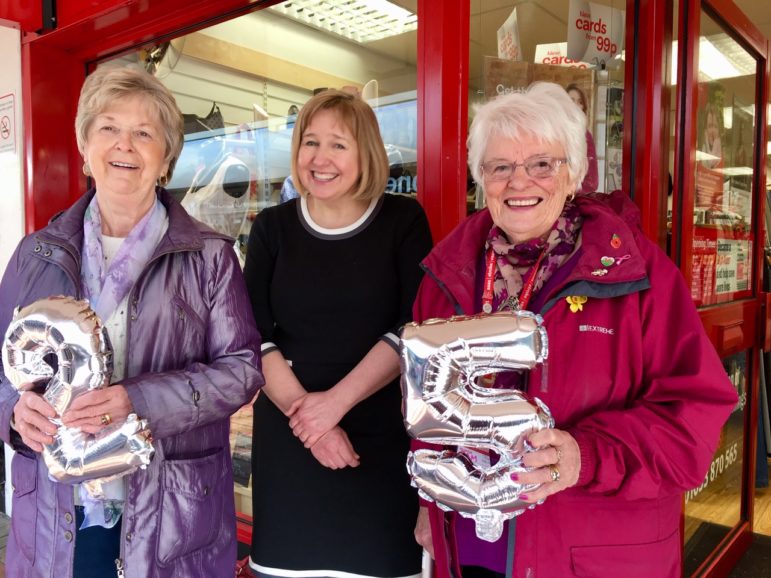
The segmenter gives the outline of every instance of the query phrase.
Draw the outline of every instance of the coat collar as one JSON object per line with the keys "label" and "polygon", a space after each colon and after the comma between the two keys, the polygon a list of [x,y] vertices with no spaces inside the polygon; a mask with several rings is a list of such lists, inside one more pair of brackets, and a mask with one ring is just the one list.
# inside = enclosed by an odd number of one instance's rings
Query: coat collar
{"label": "coat collar", "polygon": [[[167,210],[169,221],[169,226],[166,234],[157,247],[155,254],[183,251],[195,251],[203,249],[204,238],[218,238],[232,242],[231,238],[215,231],[191,217],[180,204],[164,188],[158,188],[156,192]],[[54,216],[48,226],[37,233],[35,237],[44,242],[52,242],[67,248],[75,255],[79,255],[83,240],[83,220],[85,212],[95,193],[95,188],[88,191],[68,209]]]}
{"label": "coat collar", "polygon": [[[637,283],[647,279],[645,263],[638,246],[638,239],[643,238],[639,226],[639,213],[633,202],[621,190],[610,194],[578,195],[576,202],[584,220],[581,232],[581,254],[578,262],[562,286],[580,283],[584,286],[595,287],[602,293],[602,286],[613,286],[642,287]],[[477,269],[486,239],[493,222],[488,209],[483,209],[467,219],[441,241],[422,263],[423,267],[452,297],[464,312],[474,311]],[[614,264],[606,267],[602,263],[604,257],[613,257]],[[617,258],[630,255],[616,266]],[[593,273],[600,270],[607,270],[606,274],[598,275]]]}

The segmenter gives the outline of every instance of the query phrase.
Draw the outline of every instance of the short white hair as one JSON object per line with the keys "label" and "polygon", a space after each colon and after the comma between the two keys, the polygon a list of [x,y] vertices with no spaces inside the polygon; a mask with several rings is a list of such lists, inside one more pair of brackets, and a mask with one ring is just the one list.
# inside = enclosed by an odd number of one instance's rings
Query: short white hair
{"label": "short white hair", "polygon": [[529,136],[545,143],[559,143],[563,148],[567,157],[570,178],[578,191],[588,169],[586,137],[587,123],[585,114],[560,85],[548,82],[535,82],[522,91],[498,96],[474,108],[475,112],[467,140],[469,166],[474,180],[484,188],[481,166],[490,136],[499,136],[513,140]]}

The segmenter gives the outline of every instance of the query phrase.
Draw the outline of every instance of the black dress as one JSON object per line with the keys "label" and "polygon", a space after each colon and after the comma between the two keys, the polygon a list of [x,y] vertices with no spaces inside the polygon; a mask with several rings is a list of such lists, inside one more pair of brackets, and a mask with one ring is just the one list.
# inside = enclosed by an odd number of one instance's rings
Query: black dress
{"label": "black dress", "polygon": [[[373,203],[360,221],[345,229],[326,230],[312,223],[302,198],[264,210],[257,216],[249,238],[245,274],[257,323],[263,338],[263,354],[278,347],[301,383],[309,392],[328,390],[347,374],[381,338],[398,349],[398,329],[411,318],[411,308],[421,276],[419,263],[430,251],[431,239],[425,214],[413,199],[387,194]],[[293,576],[295,572],[310,571],[317,575],[343,572],[360,576],[399,577],[420,573],[421,554],[413,533],[418,508],[416,492],[409,484],[405,463],[409,443],[402,424],[400,387],[397,379],[351,409],[339,422],[361,459],[359,467],[334,470],[323,467],[292,433],[285,415],[263,394],[255,402],[252,458],[254,527],[251,557],[253,566],[263,575]]]}

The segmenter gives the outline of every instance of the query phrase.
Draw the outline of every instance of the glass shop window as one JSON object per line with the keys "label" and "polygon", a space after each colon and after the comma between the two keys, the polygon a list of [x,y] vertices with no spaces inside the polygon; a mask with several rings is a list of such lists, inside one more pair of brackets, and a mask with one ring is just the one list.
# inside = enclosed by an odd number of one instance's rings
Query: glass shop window
{"label": "glass shop window", "polygon": [[[298,111],[312,95],[327,88],[352,87],[372,106],[378,119],[391,168],[386,193],[417,195],[417,107],[416,102],[417,0],[338,0],[323,2],[299,0],[284,2],[205,29],[122,56],[119,60],[144,67],[158,77],[173,93],[185,117],[185,145],[167,188],[194,217],[237,239],[235,248],[243,259],[251,224],[257,213],[296,194],[286,180],[291,171],[290,153],[292,132]],[[251,445],[252,409],[249,403],[233,417],[231,436],[237,510],[251,515]]]}
{"label": "glass shop window", "polygon": [[[584,192],[610,192],[621,187],[624,119],[624,55],[626,2],[621,0],[601,0],[597,2],[573,2],[556,5],[549,0],[486,2],[471,0],[469,67],[469,120],[473,119],[473,105],[509,92],[521,90],[534,81],[549,81],[561,84],[587,115],[587,143],[589,151],[590,171],[583,184]],[[474,183],[469,172],[467,194],[469,211],[484,207],[484,196],[481,187]]]}

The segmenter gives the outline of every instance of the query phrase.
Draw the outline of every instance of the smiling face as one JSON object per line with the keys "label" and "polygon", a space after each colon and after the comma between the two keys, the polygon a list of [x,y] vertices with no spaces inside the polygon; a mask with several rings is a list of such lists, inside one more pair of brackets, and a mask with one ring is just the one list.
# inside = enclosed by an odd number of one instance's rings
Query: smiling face
{"label": "smiling face", "polygon": [[[575,190],[575,184],[570,179],[567,164],[563,163],[557,169],[553,176],[545,178],[534,178],[528,175],[523,166],[517,166],[508,181],[492,181],[484,174],[484,189],[489,209],[494,222],[507,236],[510,242],[519,243],[546,235],[561,213],[568,195]],[[529,159],[544,157],[563,159],[565,155],[563,147],[555,143],[541,143],[533,137],[526,135],[516,140],[494,134],[489,138],[483,160],[484,164],[492,162],[509,163],[521,163]]]}
{"label": "smiling face", "polygon": [[354,136],[335,111],[327,109],[318,111],[312,118],[303,134],[297,158],[297,172],[303,188],[316,200],[323,202],[334,202],[344,198],[355,189],[360,177],[360,166],[358,145]]}
{"label": "smiling face", "polygon": [[96,116],[88,130],[83,149],[84,160],[88,163],[100,198],[124,201],[129,198],[139,206],[149,202],[149,197],[154,197],[157,179],[168,172],[168,164],[165,160],[166,148],[163,128],[146,98],[141,95],[117,100]]}

